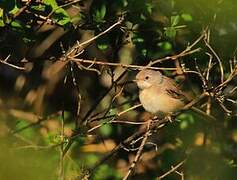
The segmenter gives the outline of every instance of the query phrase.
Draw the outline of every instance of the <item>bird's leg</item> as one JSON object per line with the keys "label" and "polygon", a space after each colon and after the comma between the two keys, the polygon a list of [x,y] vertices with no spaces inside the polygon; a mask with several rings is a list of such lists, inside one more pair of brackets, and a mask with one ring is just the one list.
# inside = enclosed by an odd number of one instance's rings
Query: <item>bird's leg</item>
{"label": "bird's leg", "polygon": [[174,121],[175,117],[175,115],[171,113],[166,114],[164,115],[163,113],[162,117],[158,116],[154,116],[152,119],[152,121],[158,121],[162,119],[166,119],[170,122],[172,123]]}
{"label": "bird's leg", "polygon": [[172,113],[167,113],[165,117],[170,123],[174,122],[175,120],[175,115]]}

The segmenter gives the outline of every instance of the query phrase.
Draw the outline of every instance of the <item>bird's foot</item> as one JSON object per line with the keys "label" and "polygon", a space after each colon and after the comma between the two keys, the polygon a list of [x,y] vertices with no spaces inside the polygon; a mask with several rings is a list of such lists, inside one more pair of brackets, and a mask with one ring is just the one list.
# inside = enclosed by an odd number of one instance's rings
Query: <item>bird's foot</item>
{"label": "bird's foot", "polygon": [[171,113],[168,114],[164,117],[171,123],[175,121],[175,116]]}

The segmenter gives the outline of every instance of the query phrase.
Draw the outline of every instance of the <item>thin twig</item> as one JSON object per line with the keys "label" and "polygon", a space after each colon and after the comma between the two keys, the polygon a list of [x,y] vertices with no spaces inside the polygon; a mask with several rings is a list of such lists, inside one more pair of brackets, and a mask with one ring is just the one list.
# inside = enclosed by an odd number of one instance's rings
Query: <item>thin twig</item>
{"label": "thin twig", "polygon": [[27,9],[31,3],[32,0],[28,0],[24,6],[19,9],[16,13],[14,13],[12,20],[13,20],[17,17]]}
{"label": "thin twig", "polygon": [[148,66],[151,66],[155,64],[160,63],[164,61],[171,60],[175,60],[181,57],[182,57],[192,54],[196,52],[198,52],[202,49],[201,48],[197,48],[193,50],[192,49],[196,44],[202,40],[205,35],[203,32],[192,44],[187,46],[185,50],[184,50],[178,54],[177,55],[169,56],[155,60],[151,62],[150,62]]}
{"label": "thin twig", "polygon": [[145,67],[147,67],[151,66],[155,64],[160,63],[164,61],[171,60],[175,60],[181,57],[182,57],[192,54],[196,52],[198,52],[202,49],[201,48],[197,48],[193,50],[189,50],[188,46],[185,50],[180,53],[176,55],[171,56],[167,56],[163,58],[158,59],[149,63],[148,66]]}
{"label": "thin twig", "polygon": [[17,66],[7,62],[7,61],[10,57],[10,55],[8,55],[6,59],[5,57],[5,60],[0,60],[0,63],[4,64],[8,66],[18,70],[23,70],[23,71],[27,70],[23,67]]}
{"label": "thin twig", "polygon": [[127,68],[141,69],[148,68],[146,69],[161,70],[177,70],[177,68],[173,67],[168,68],[164,67],[151,67],[145,66],[133,65],[118,63],[114,63],[102,61],[88,60],[76,58],[68,58],[68,60],[79,63],[95,64],[99,65],[114,66],[118,67]]}
{"label": "thin twig", "polygon": [[206,34],[206,38],[204,38],[204,40],[205,44],[216,58],[219,64],[220,71],[221,75],[221,83],[223,83],[224,79],[224,73],[223,66],[222,62],[220,58],[214,50],[209,43],[210,34],[210,30],[207,30]]}
{"label": "thin twig", "polygon": [[[60,180],[64,180],[64,158],[63,153],[64,147],[64,143],[61,143],[60,148],[60,154],[59,169],[59,175],[58,179]],[[61,133],[60,138],[61,136],[61,142],[64,142],[64,109],[62,112],[61,127]]]}
{"label": "thin twig", "polygon": [[139,148],[133,161],[133,162],[130,167],[128,172],[127,173],[124,177],[123,180],[127,180],[131,174],[132,174],[135,168],[135,167],[139,160],[141,156],[143,150],[148,138],[151,134],[150,125],[152,120],[150,120],[147,126],[147,132],[146,132]]}
{"label": "thin twig", "polygon": [[[90,133],[95,130],[103,126],[104,125],[111,123],[122,122],[120,121],[115,121],[115,118],[120,116],[132,110],[141,106],[143,105],[139,104],[138,105],[132,106],[132,107],[125,110],[121,112],[111,116],[114,117],[112,120],[105,122],[104,122],[93,127],[86,132]],[[124,123],[131,124],[136,124],[128,121],[126,121],[128,122],[124,121]],[[140,122],[139,124],[141,124]]]}
{"label": "thin twig", "polygon": [[119,116],[120,116],[128,112],[129,111],[130,111],[142,106],[142,104],[137,104],[139,105],[135,105],[130,108],[127,109],[117,114]]}
{"label": "thin twig", "polygon": [[123,17],[120,17],[118,21],[102,32],[88,40],[81,43],[77,44],[73,47],[66,53],[66,57],[70,58],[74,58],[76,53],[81,51],[82,50],[90,44],[97,39],[110,31],[114,28],[122,23],[123,19]]}
{"label": "thin twig", "polygon": [[[88,119],[94,111],[96,108],[104,98],[113,88],[115,84],[117,84],[126,73],[126,71],[124,71],[115,81],[115,83],[112,83],[112,84],[108,90],[100,97],[98,99],[88,112],[86,114],[83,118],[81,122],[85,124],[86,126],[88,122]],[[68,143],[64,149],[64,150],[63,154],[65,155],[73,143],[75,138],[80,134],[80,132],[76,126],[75,132],[74,130],[74,133],[70,139]]]}
{"label": "thin twig", "polygon": [[212,66],[212,61],[213,57],[210,53],[206,52],[206,53],[209,57],[208,68],[207,66],[206,80],[208,82],[211,68]]}
{"label": "thin twig", "polygon": [[179,167],[183,165],[186,160],[186,159],[182,161],[175,166],[173,167],[172,165],[171,168],[169,171],[158,177],[157,176],[157,180],[160,180],[172,173],[176,171]]}

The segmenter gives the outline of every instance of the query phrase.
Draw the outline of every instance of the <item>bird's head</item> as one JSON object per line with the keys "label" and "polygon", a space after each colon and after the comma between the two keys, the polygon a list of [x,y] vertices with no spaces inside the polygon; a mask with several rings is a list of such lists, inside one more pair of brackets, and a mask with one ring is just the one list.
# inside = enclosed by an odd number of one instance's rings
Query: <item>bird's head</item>
{"label": "bird's head", "polygon": [[163,79],[163,78],[162,74],[158,71],[146,69],[147,70],[141,70],[136,76],[135,82],[136,82],[138,87],[140,88],[138,89],[144,89],[149,88],[154,85],[158,85],[162,83]]}

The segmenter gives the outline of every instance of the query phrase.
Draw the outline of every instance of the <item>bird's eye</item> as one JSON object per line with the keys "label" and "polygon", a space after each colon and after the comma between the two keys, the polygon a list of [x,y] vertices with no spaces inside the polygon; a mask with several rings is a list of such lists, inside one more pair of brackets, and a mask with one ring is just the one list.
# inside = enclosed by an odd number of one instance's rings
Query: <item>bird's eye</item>
{"label": "bird's eye", "polygon": [[149,76],[147,76],[146,75],[145,80],[148,80],[149,78]]}

